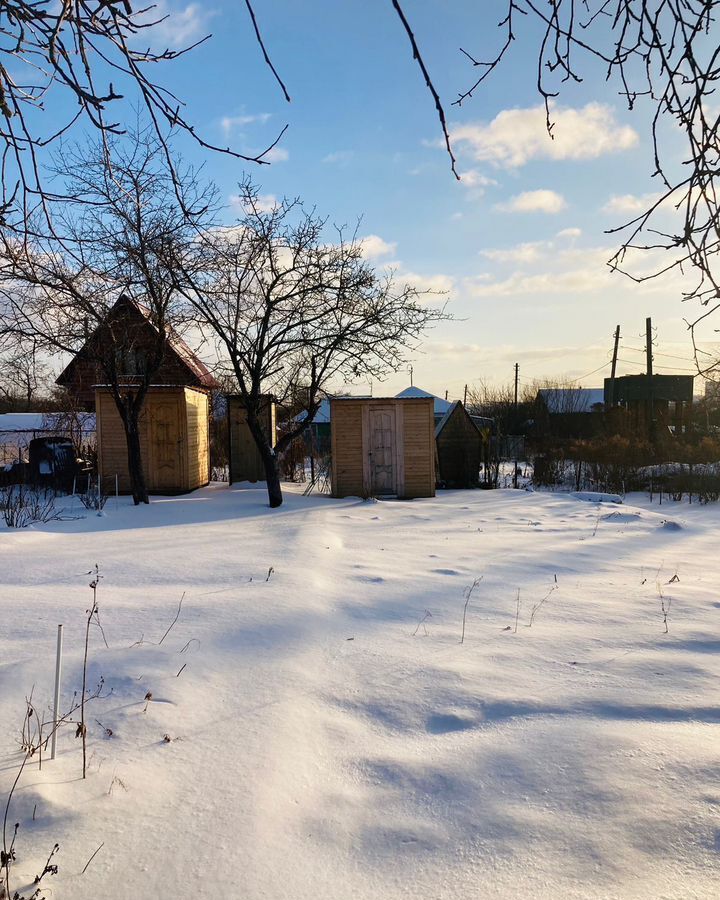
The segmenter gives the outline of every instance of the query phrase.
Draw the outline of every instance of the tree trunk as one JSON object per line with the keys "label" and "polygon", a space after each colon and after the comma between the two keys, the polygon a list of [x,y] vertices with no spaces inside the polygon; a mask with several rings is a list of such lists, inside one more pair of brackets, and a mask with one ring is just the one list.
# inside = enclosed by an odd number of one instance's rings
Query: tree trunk
{"label": "tree trunk", "polygon": [[128,454],[128,466],[132,496],[135,505],[150,503],[146,485],[142,459],[138,418],[130,411],[126,411],[123,421],[125,431]]}
{"label": "tree trunk", "polygon": [[247,410],[247,423],[262,459],[265,473],[269,504],[270,508],[276,508],[282,505],[283,501],[279,472],[278,459],[274,449],[270,444],[267,436],[257,416],[248,403]]}
{"label": "tree trunk", "polygon": [[278,459],[274,452],[271,451],[267,456],[262,452],[262,455],[266,478],[269,504],[270,508],[276,508],[282,505],[283,501],[279,472]]}

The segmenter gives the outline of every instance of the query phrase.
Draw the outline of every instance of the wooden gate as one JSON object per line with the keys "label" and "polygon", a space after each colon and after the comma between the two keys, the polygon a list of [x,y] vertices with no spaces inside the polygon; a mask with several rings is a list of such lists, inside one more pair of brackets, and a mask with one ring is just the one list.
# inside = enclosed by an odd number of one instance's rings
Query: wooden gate
{"label": "wooden gate", "polygon": [[148,489],[161,491],[177,489],[177,486],[183,484],[183,460],[181,410],[177,397],[156,398],[150,411],[150,464],[148,468]]}
{"label": "wooden gate", "polygon": [[395,494],[397,490],[396,470],[395,423],[395,416],[393,408],[372,408],[370,412],[370,470],[372,495],[379,495]]}

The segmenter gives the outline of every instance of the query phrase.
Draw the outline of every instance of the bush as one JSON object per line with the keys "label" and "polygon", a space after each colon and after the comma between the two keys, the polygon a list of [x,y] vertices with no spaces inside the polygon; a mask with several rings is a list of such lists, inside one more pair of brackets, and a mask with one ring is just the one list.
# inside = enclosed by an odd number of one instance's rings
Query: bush
{"label": "bush", "polygon": [[59,515],[55,507],[55,495],[53,491],[47,490],[38,490],[21,484],[0,488],[0,509],[5,524],[11,528],[23,528],[38,522],[46,522],[57,519]]}

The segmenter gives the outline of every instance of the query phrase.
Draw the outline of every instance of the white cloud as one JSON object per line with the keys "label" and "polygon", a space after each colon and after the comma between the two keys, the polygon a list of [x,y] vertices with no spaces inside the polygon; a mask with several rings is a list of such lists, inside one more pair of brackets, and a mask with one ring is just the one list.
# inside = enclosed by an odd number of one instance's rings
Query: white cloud
{"label": "white cloud", "polygon": [[572,239],[579,238],[582,234],[582,230],[577,227],[570,227],[561,230],[557,232],[556,237],[563,239]]}
{"label": "white cloud", "polygon": [[632,128],[618,122],[611,107],[597,103],[591,103],[576,109],[551,104],[551,120],[554,124],[552,139],[547,132],[544,105],[522,109],[503,110],[489,123],[470,123],[452,127],[451,138],[459,147],[467,149],[477,161],[487,161],[504,168],[517,168],[536,158],[546,158],[554,160],[572,160],[593,159],[603,155],[630,149],[638,144],[638,135]]}
{"label": "white cloud", "polygon": [[267,122],[271,117],[271,113],[261,113],[259,114],[254,114],[231,116],[226,116],[221,119],[220,124],[226,136],[236,129],[245,127],[245,126],[258,123],[263,124]]}
{"label": "white cloud", "polygon": [[346,165],[354,158],[354,151],[339,151],[331,152],[321,159],[321,162],[327,164],[334,164],[342,166]]}
{"label": "white cloud", "polygon": [[284,147],[275,146],[262,156],[262,159],[270,163],[286,162],[289,158],[289,153]]}
{"label": "white cloud", "polygon": [[[553,295],[571,293],[585,293],[609,287],[608,279],[612,273],[607,269],[595,269],[583,267],[559,272],[553,271],[531,274],[516,272],[504,280],[491,282],[466,279],[466,286],[470,294],[475,297],[525,295],[532,294],[546,294]],[[623,278],[618,273],[615,278]]]}
{"label": "white cloud", "polygon": [[455,281],[453,277],[449,275],[439,273],[430,275],[424,275],[409,271],[399,271],[396,277],[397,281],[408,284],[420,291],[429,291],[434,292],[449,293],[453,288]]}
{"label": "white cloud", "polygon": [[539,190],[527,191],[513,197],[507,203],[497,204],[495,208],[499,211],[506,212],[540,212],[550,214],[556,214],[566,208],[566,201],[561,195],[551,190],[541,189]]}
{"label": "white cloud", "polygon": [[398,245],[393,242],[388,242],[378,235],[372,234],[361,238],[359,242],[362,245],[363,255],[366,259],[373,259],[394,254]]}
{"label": "white cloud", "polygon": [[654,203],[658,200],[660,195],[651,193],[642,196],[638,196],[631,194],[617,195],[613,195],[602,208],[602,212],[610,214],[617,214],[634,216],[645,211]]}
{"label": "white cloud", "polygon": [[523,243],[509,248],[487,249],[480,252],[482,256],[494,262],[505,263],[509,262],[513,263],[524,264],[536,262],[545,257],[548,249],[552,247],[551,242],[540,241]]}
{"label": "white cloud", "polygon": [[175,49],[189,44],[204,36],[208,20],[217,13],[204,7],[199,3],[190,3],[183,7],[177,7],[167,0],[156,0],[155,5],[149,8],[144,19],[150,22],[158,22],[147,32],[154,45],[162,44]]}
{"label": "white cloud", "polygon": [[471,169],[460,173],[461,183],[464,186],[472,188],[481,187],[495,186],[499,183],[497,181],[482,174],[477,170]]}
{"label": "white cloud", "polygon": [[[491,297],[521,295],[542,295],[579,294],[600,291],[607,293],[621,287],[649,293],[666,293],[670,290],[682,290],[682,277],[680,272],[634,285],[621,271],[613,271],[608,263],[617,248],[608,246],[585,248],[566,247],[562,250],[549,241],[544,243],[547,252],[539,255],[543,263],[532,271],[520,270],[500,279],[488,278],[487,273],[465,279],[462,286],[473,297]],[[637,278],[656,272],[668,262],[661,253],[637,251],[626,257],[625,270]],[[494,261],[533,265],[533,245],[520,244],[516,247],[497,251],[492,255],[482,254]]]}
{"label": "white cloud", "polygon": [[[271,212],[278,204],[278,200],[276,196],[272,194],[261,194],[257,196],[256,207],[260,212]],[[230,195],[229,200],[231,206],[241,211],[245,211],[245,206],[242,199],[239,195]]]}

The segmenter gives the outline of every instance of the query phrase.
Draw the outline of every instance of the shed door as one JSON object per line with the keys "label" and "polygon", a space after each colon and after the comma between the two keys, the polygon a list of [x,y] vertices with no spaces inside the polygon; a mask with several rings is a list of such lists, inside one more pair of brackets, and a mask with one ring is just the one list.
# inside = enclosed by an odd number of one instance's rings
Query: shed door
{"label": "shed door", "polygon": [[370,408],[370,465],[372,494],[379,495],[396,493],[395,450],[395,417],[393,409]]}
{"label": "shed door", "polygon": [[[241,406],[233,404],[231,408],[230,425],[231,475],[233,482],[242,481],[256,482],[265,480],[265,473],[262,459],[247,422],[247,411]],[[260,415],[264,415],[268,412],[264,408]]]}
{"label": "shed door", "polygon": [[184,449],[182,445],[182,427],[180,419],[180,404],[177,397],[155,397],[149,409],[150,425],[150,447],[149,488],[156,490],[175,490],[184,488],[183,473],[183,461]]}

